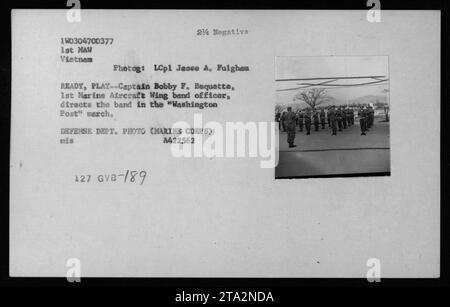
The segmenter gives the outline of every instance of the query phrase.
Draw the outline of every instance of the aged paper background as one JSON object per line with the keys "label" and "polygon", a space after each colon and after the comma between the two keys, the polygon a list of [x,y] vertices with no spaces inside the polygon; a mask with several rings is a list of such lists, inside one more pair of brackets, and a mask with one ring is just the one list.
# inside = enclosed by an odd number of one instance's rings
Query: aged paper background
{"label": "aged paper background", "polygon": [[[439,195],[440,85],[440,14],[436,11],[382,11],[382,23],[367,23],[365,11],[83,11],[81,23],[67,23],[66,11],[14,10],[12,14],[12,95],[10,229],[10,275],[15,276],[66,276],[66,260],[74,257],[81,260],[83,276],[131,276],[330,277],[366,277],[368,258],[380,258],[382,277],[439,277],[440,203]],[[58,129],[64,125],[58,114],[60,82],[109,79],[118,82],[156,80],[150,69],[142,74],[113,74],[111,68],[114,63],[151,66],[158,63],[196,65],[230,63],[250,66],[250,74],[166,75],[167,81],[191,78],[200,81],[228,81],[237,87],[233,100],[216,110],[204,110],[204,120],[252,121],[272,121],[274,112],[276,56],[318,56],[322,55],[388,55],[390,68],[391,136],[391,176],[292,180],[274,180],[274,169],[260,169],[258,159],[174,159],[159,137],[80,137],[74,145],[59,145]],[[103,36],[116,38],[112,48],[96,48],[94,65],[69,65],[59,62],[60,38],[69,36]],[[149,169],[150,175],[144,186],[98,184],[80,185],[73,182],[74,174],[85,172],[112,172],[125,168]],[[168,109],[120,118],[118,126],[169,125],[178,120],[192,121],[194,110]],[[249,35],[242,37],[197,37],[195,33],[198,28],[249,29]],[[77,121],[75,125],[82,126],[89,122]]]}

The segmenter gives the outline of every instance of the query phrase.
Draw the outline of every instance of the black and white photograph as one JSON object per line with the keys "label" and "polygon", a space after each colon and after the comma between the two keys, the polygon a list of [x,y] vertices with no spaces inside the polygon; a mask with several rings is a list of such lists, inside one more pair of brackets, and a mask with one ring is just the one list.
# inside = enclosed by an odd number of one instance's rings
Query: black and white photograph
{"label": "black and white photograph", "polygon": [[322,56],[320,57],[277,57],[276,62],[277,71],[275,117],[279,131],[279,163],[274,174],[277,179],[323,176],[356,175],[360,174],[371,175],[390,175],[390,112],[388,56]]}

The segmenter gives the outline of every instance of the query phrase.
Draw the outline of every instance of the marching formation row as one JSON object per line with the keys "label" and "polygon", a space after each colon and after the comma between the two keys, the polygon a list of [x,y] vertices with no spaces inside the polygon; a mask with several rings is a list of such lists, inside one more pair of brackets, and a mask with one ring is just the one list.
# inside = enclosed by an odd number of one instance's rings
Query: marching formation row
{"label": "marching formation row", "polygon": [[279,129],[287,132],[288,136],[287,135],[289,147],[297,147],[294,144],[294,140],[297,126],[299,127],[299,131],[302,132],[305,125],[306,135],[310,135],[312,123],[314,125],[315,131],[318,131],[320,126],[324,129],[326,122],[331,129],[332,135],[337,135],[337,131],[341,131],[355,124],[355,113],[359,119],[361,130],[361,135],[366,135],[367,130],[374,124],[374,110],[372,106],[368,105],[366,106],[361,106],[359,109],[350,107],[341,107],[332,106],[327,109],[327,113],[323,107],[320,110],[308,108],[297,112],[293,112],[291,107],[287,107],[287,111],[276,114],[275,119],[279,124]]}

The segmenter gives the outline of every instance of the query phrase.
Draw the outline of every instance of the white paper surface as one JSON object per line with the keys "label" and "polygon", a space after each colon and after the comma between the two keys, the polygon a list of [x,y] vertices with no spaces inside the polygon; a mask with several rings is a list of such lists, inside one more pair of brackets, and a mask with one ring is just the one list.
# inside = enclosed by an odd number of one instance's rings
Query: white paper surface
{"label": "white paper surface", "polygon": [[[440,85],[440,14],[436,11],[382,11],[382,23],[368,23],[365,11],[183,11],[81,10],[81,22],[68,23],[65,10],[12,10],[12,104],[11,127],[10,276],[66,276],[68,258],[80,259],[82,276],[127,277],[181,276],[222,277],[366,277],[368,258],[378,258],[381,263],[381,277],[439,277],[440,203],[439,195]],[[108,128],[171,127],[175,121],[193,122],[194,113],[201,113],[204,121],[273,121],[275,98],[275,58],[283,56],[328,56],[381,55],[389,57],[391,118],[390,129],[391,153],[391,177],[368,177],[274,180],[274,168],[262,169],[258,158],[176,158],[171,155],[170,145],[162,143],[162,135],[72,135],[74,144],[61,144],[61,128],[85,127]],[[61,84],[79,82],[141,83],[146,82],[229,83],[235,87],[230,99],[210,109],[181,108],[110,110],[114,118],[69,118],[60,116]],[[61,48],[80,47],[61,44],[61,38],[114,38],[111,45],[92,45],[92,53],[68,55],[93,58],[93,63],[63,63]],[[144,170],[148,173],[143,184],[121,183],[75,182],[75,176],[122,173],[126,170]],[[159,64],[210,66],[214,69],[217,64],[248,66],[249,72],[163,72],[153,70]],[[224,36],[212,35],[213,29],[247,29],[247,34]],[[142,73],[113,71],[115,65],[146,66]],[[197,35],[198,29],[209,29],[210,35]]]}

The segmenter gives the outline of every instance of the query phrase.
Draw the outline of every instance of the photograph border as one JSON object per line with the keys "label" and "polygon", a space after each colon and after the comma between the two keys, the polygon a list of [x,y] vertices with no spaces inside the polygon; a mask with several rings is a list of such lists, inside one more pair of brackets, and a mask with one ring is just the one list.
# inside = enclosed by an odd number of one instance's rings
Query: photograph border
{"label": "photograph border", "polygon": [[[392,149],[391,134],[391,127],[389,127],[389,161],[390,159],[389,171],[383,172],[368,172],[348,173],[332,174],[296,176],[290,176],[276,177],[276,169],[278,165],[274,168],[274,180],[297,179],[326,178],[339,178],[362,177],[387,177],[391,176],[391,171],[392,167],[391,160]],[[388,54],[356,54],[335,54],[313,55],[278,55],[274,56],[274,82],[278,82],[275,77],[277,73],[277,58],[282,57],[290,57],[294,58],[305,57],[316,57],[314,58],[323,57],[360,57],[383,56],[387,57],[387,67],[389,79],[389,91],[388,95],[389,105],[391,100],[391,81],[390,62],[390,58]],[[280,158],[279,154],[281,151],[278,145],[278,157]],[[390,119],[392,114],[392,113],[390,107],[389,114]],[[276,95],[274,92],[274,102],[276,99]],[[281,142],[282,141],[278,136],[278,140]],[[276,107],[276,102],[274,104]]]}
{"label": "photograph border", "polygon": [[[32,287],[46,288],[53,287],[64,288],[139,287],[151,287],[152,291],[146,290],[147,295],[152,295],[152,301],[172,302],[174,294],[182,290],[196,289],[201,291],[236,290],[270,290],[278,295],[278,302],[299,301],[298,289],[305,289],[330,287],[345,288],[351,287],[364,288],[435,287],[450,287],[449,265],[450,251],[449,233],[450,209],[446,204],[448,193],[448,174],[450,167],[448,146],[449,138],[448,103],[449,99],[448,90],[449,74],[448,36],[450,28],[447,1],[431,0],[427,1],[393,1],[383,2],[382,9],[401,10],[441,10],[441,87],[440,122],[441,130],[440,217],[441,236],[440,261],[440,278],[383,278],[381,283],[370,283],[364,278],[88,278],[82,278],[82,283],[68,283],[66,278],[9,277],[9,163],[10,153],[5,154],[2,165],[3,184],[1,188],[4,200],[0,209],[0,287],[17,288]],[[1,140],[5,148],[10,148],[11,75],[11,9],[18,8],[49,9],[68,9],[64,6],[65,1],[52,0],[39,2],[28,0],[17,2],[6,0],[1,3],[4,35],[1,62],[1,71],[3,79],[1,90],[3,99],[0,123],[2,129]],[[219,9],[316,9],[339,10],[364,10],[366,1],[320,1],[292,2],[281,1],[245,3],[241,1],[222,2]],[[218,9],[219,4],[211,1],[199,1],[195,3],[147,2],[131,0],[117,3],[105,1],[83,3],[83,8],[90,9]]]}

